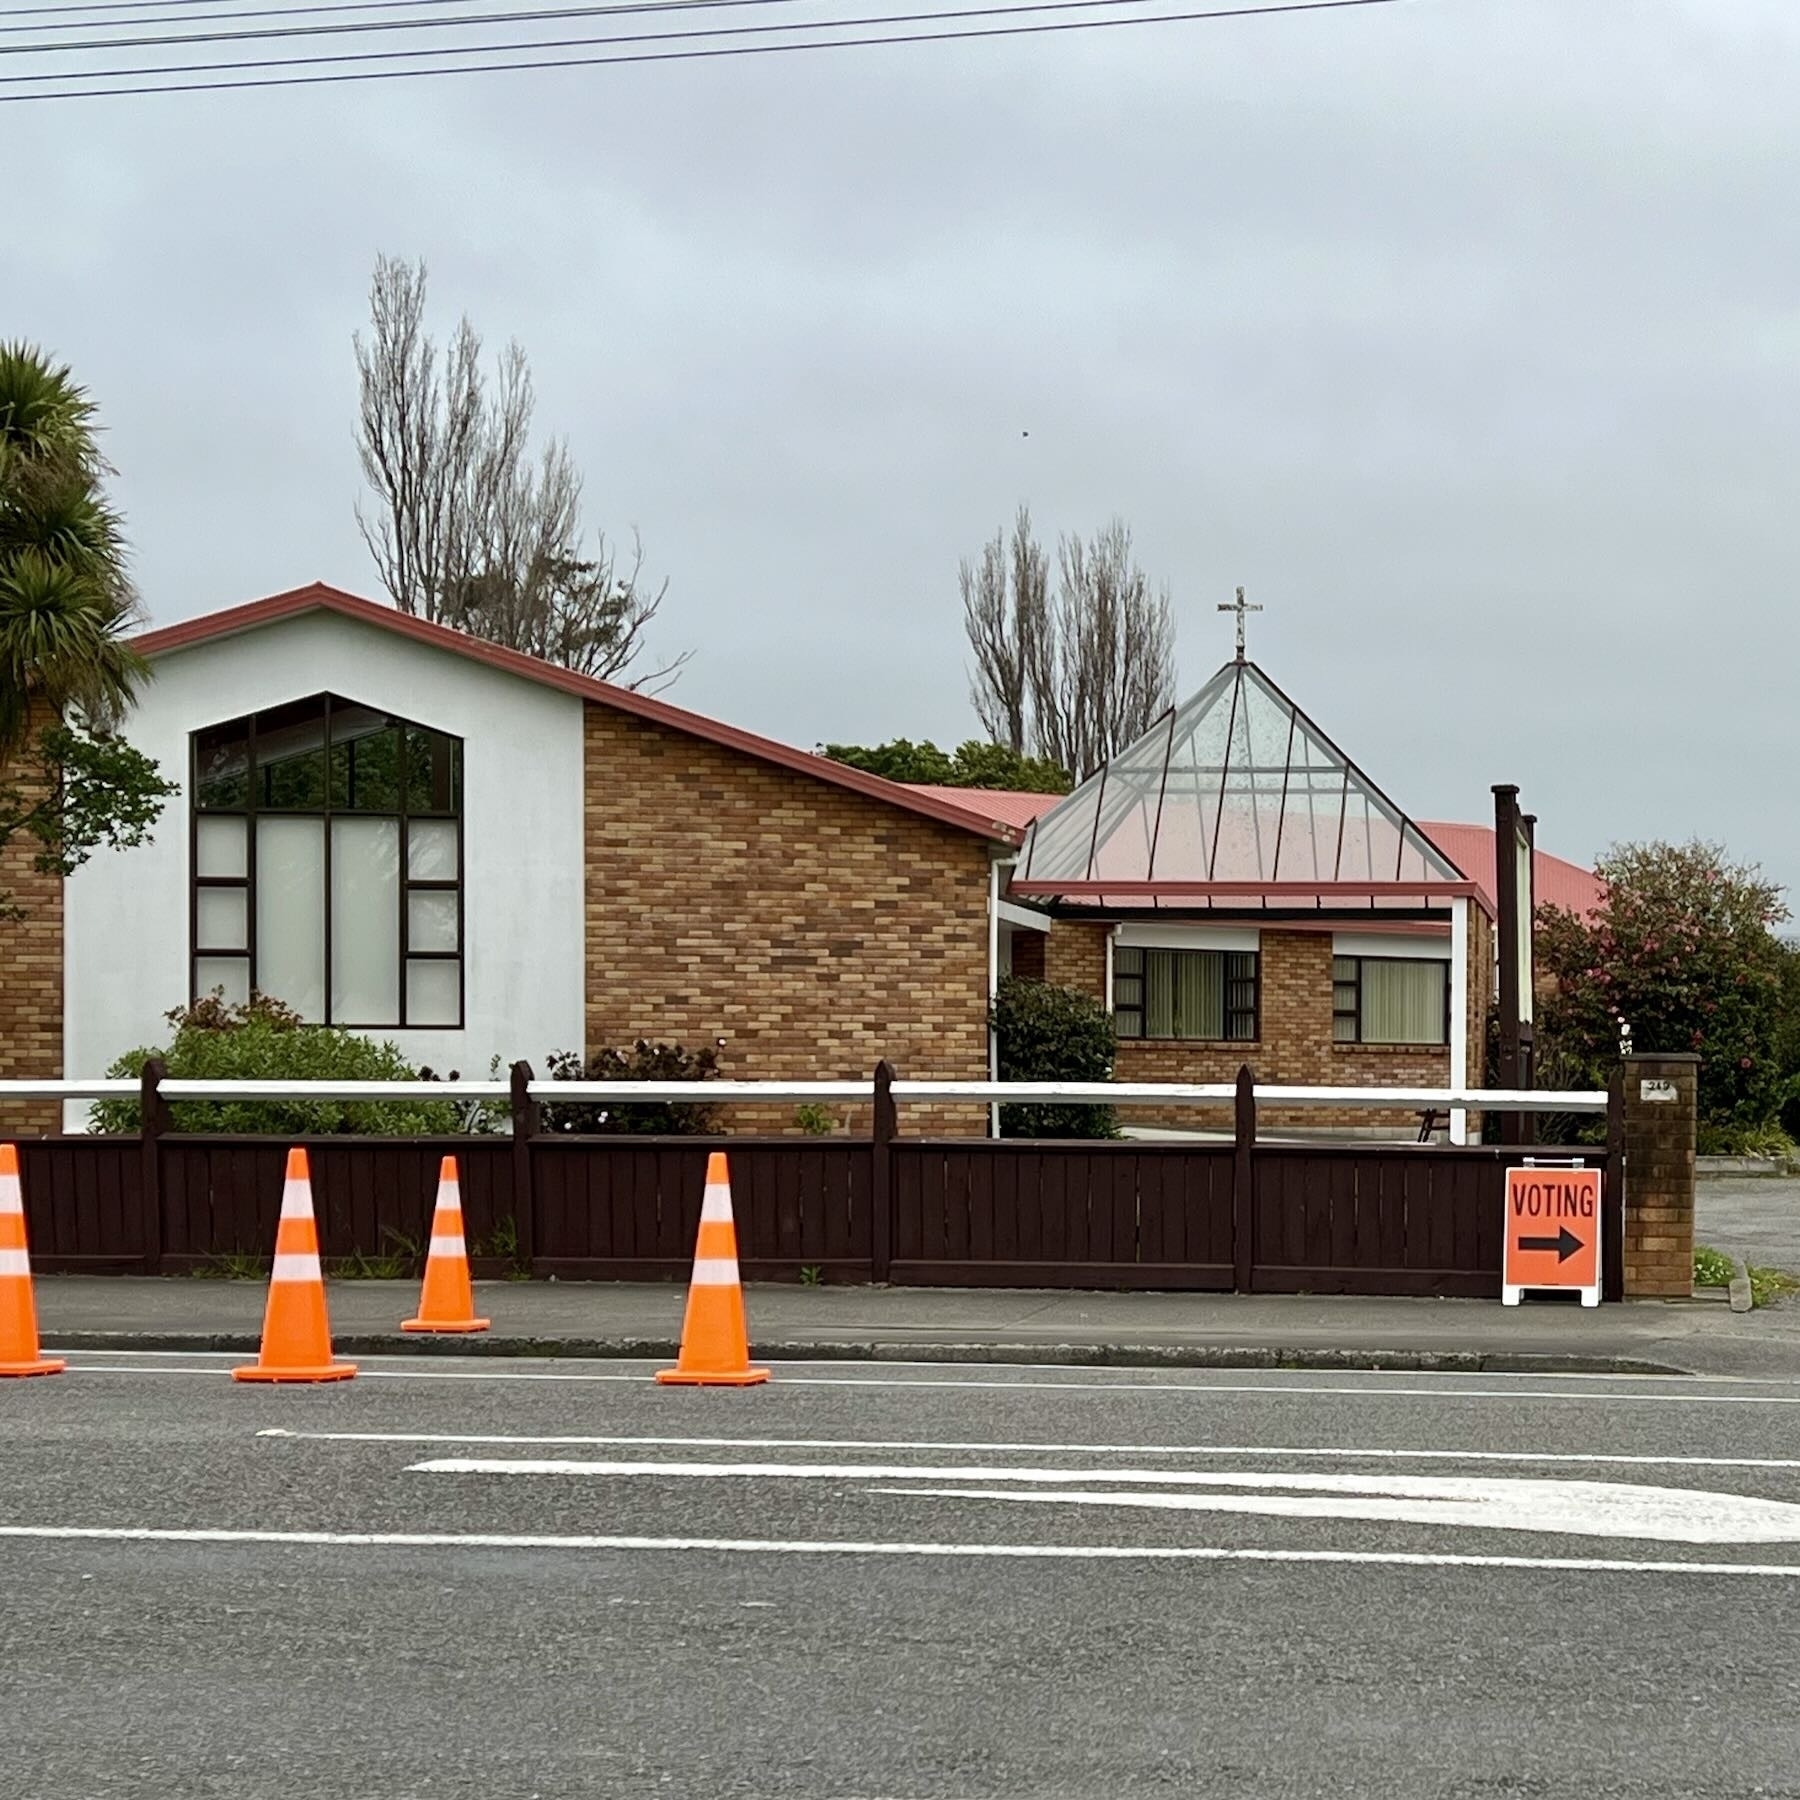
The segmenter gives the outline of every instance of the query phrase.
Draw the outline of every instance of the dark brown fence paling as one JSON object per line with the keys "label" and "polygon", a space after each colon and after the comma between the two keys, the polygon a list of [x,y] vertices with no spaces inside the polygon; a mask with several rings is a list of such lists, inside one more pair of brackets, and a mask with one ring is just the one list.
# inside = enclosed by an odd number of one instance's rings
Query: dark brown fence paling
{"label": "dark brown fence paling", "polygon": [[826,1280],[870,1280],[873,1145],[865,1140],[789,1138],[586,1138],[547,1136],[531,1143],[531,1180],[539,1201],[534,1269],[539,1274],[592,1279],[684,1279],[690,1271],[709,1152],[724,1147],[729,1153],[740,1265],[749,1279],[794,1279],[813,1268]]}
{"label": "dark brown fence paling", "polygon": [[531,1143],[539,1133],[541,1118],[540,1105],[529,1095],[529,1084],[535,1078],[530,1062],[518,1061],[510,1069],[510,1102],[512,1133],[512,1171],[517,1261],[526,1269],[532,1268],[535,1254],[535,1194],[531,1166]]}
{"label": "dark brown fence paling", "polygon": [[[496,1248],[510,1220],[517,1263],[542,1276],[682,1280],[689,1272],[708,1152],[730,1151],[741,1264],[749,1279],[887,1280],[917,1284],[1492,1295],[1498,1293],[1504,1168],[1527,1155],[1525,1148],[1257,1143],[1254,1075],[1240,1072],[1232,1143],[899,1139],[889,1064],[876,1070],[871,1138],[581,1138],[541,1135],[527,1064],[512,1070],[513,1137],[308,1139],[323,1251],[329,1259],[420,1249],[426,1240],[440,1157],[455,1154],[461,1168],[466,1236],[488,1273],[502,1272]],[[232,1257],[266,1257],[272,1247],[287,1143],[283,1140],[170,1134],[155,1066],[145,1071],[141,1137],[41,1139],[21,1145],[31,1244],[43,1272],[193,1271]],[[1607,1295],[1623,1293],[1623,1087],[1614,1081],[1607,1151]]]}
{"label": "dark brown fence paling", "polygon": [[1607,1227],[1603,1239],[1602,1298],[1609,1301],[1624,1299],[1624,1250],[1626,1173],[1625,1142],[1625,1072],[1622,1066],[1614,1071],[1608,1085],[1607,1139],[1603,1187],[1603,1204]]}
{"label": "dark brown fence paling", "polygon": [[901,1285],[1050,1287],[1230,1291],[1235,1280],[1231,1244],[1234,1147],[1229,1144],[948,1139],[901,1139],[892,1144],[895,1246],[889,1276]]}

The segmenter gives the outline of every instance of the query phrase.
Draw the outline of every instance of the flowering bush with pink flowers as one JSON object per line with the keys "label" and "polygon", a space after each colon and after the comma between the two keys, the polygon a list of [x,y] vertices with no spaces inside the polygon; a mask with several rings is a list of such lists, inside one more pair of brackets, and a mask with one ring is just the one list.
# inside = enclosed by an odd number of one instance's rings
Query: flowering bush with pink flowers
{"label": "flowering bush with pink flowers", "polygon": [[1540,1047],[1602,1083],[1617,1059],[1622,1024],[1629,1024],[1633,1048],[1641,1052],[1693,1051],[1700,1055],[1699,1112],[1704,1124],[1759,1125],[1773,1118],[1781,1106],[1790,1071],[1783,1064],[1785,978],[1793,954],[1775,932],[1789,917],[1780,886],[1763,878],[1759,867],[1729,862],[1720,846],[1696,842],[1682,846],[1657,843],[1618,845],[1596,865],[1605,896],[1591,919],[1546,906],[1537,915],[1537,963],[1555,988],[1538,1006],[1537,1031]]}

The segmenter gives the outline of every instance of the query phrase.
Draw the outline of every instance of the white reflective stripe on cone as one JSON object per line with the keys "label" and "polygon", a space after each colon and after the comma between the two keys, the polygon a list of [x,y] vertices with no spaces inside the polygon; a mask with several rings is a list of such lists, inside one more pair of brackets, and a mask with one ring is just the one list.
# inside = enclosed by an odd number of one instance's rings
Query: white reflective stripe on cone
{"label": "white reflective stripe on cone", "polygon": [[726,1222],[733,1219],[729,1187],[722,1186],[709,1186],[705,1190],[701,1215],[701,1222]]}
{"label": "white reflective stripe on cone", "polygon": [[0,1277],[24,1277],[30,1275],[29,1256],[25,1248],[0,1250]]}
{"label": "white reflective stripe on cone", "polygon": [[322,1281],[322,1272],[319,1258],[315,1252],[277,1254],[272,1261],[271,1280],[277,1282],[308,1281]]}
{"label": "white reflective stripe on cone", "polygon": [[285,1219],[313,1217],[312,1199],[308,1182],[287,1181],[284,1186],[280,1217]]}
{"label": "white reflective stripe on cone", "polygon": [[0,1215],[15,1215],[23,1213],[22,1192],[19,1182],[14,1178],[0,1184]]}
{"label": "white reflective stripe on cone", "polygon": [[735,1258],[697,1258],[694,1265],[692,1280],[694,1285],[736,1286],[739,1282],[738,1264]]}
{"label": "white reflective stripe on cone", "polygon": [[429,1255],[434,1257],[443,1256],[461,1256],[465,1254],[465,1241],[462,1235],[435,1235],[430,1240]]}

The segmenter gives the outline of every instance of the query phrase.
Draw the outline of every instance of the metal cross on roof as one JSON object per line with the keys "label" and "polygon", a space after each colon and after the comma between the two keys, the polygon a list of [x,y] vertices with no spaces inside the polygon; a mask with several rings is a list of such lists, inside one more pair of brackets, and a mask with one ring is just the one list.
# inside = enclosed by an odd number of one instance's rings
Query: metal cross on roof
{"label": "metal cross on roof", "polygon": [[1241,662],[1245,661],[1246,645],[1245,633],[1246,615],[1252,612],[1261,612],[1265,608],[1261,605],[1246,602],[1245,589],[1241,586],[1236,589],[1236,603],[1218,603],[1216,610],[1222,613],[1229,612],[1236,614],[1236,661]]}

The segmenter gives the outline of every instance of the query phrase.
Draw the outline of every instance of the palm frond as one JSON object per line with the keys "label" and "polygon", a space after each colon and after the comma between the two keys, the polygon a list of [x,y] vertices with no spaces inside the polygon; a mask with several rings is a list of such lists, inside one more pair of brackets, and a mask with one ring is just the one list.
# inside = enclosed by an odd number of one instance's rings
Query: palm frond
{"label": "palm frond", "polygon": [[75,382],[68,366],[55,364],[45,353],[21,341],[0,344],[0,483],[21,468],[67,459],[91,475],[99,472],[101,465],[94,436],[95,408],[85,389]]}
{"label": "palm frond", "polygon": [[88,570],[50,559],[34,548],[0,562],[0,745],[12,749],[21,740],[34,698],[60,710],[73,708],[100,726],[113,721],[129,706],[148,671],[143,658],[119,635],[120,615],[111,585]]}

